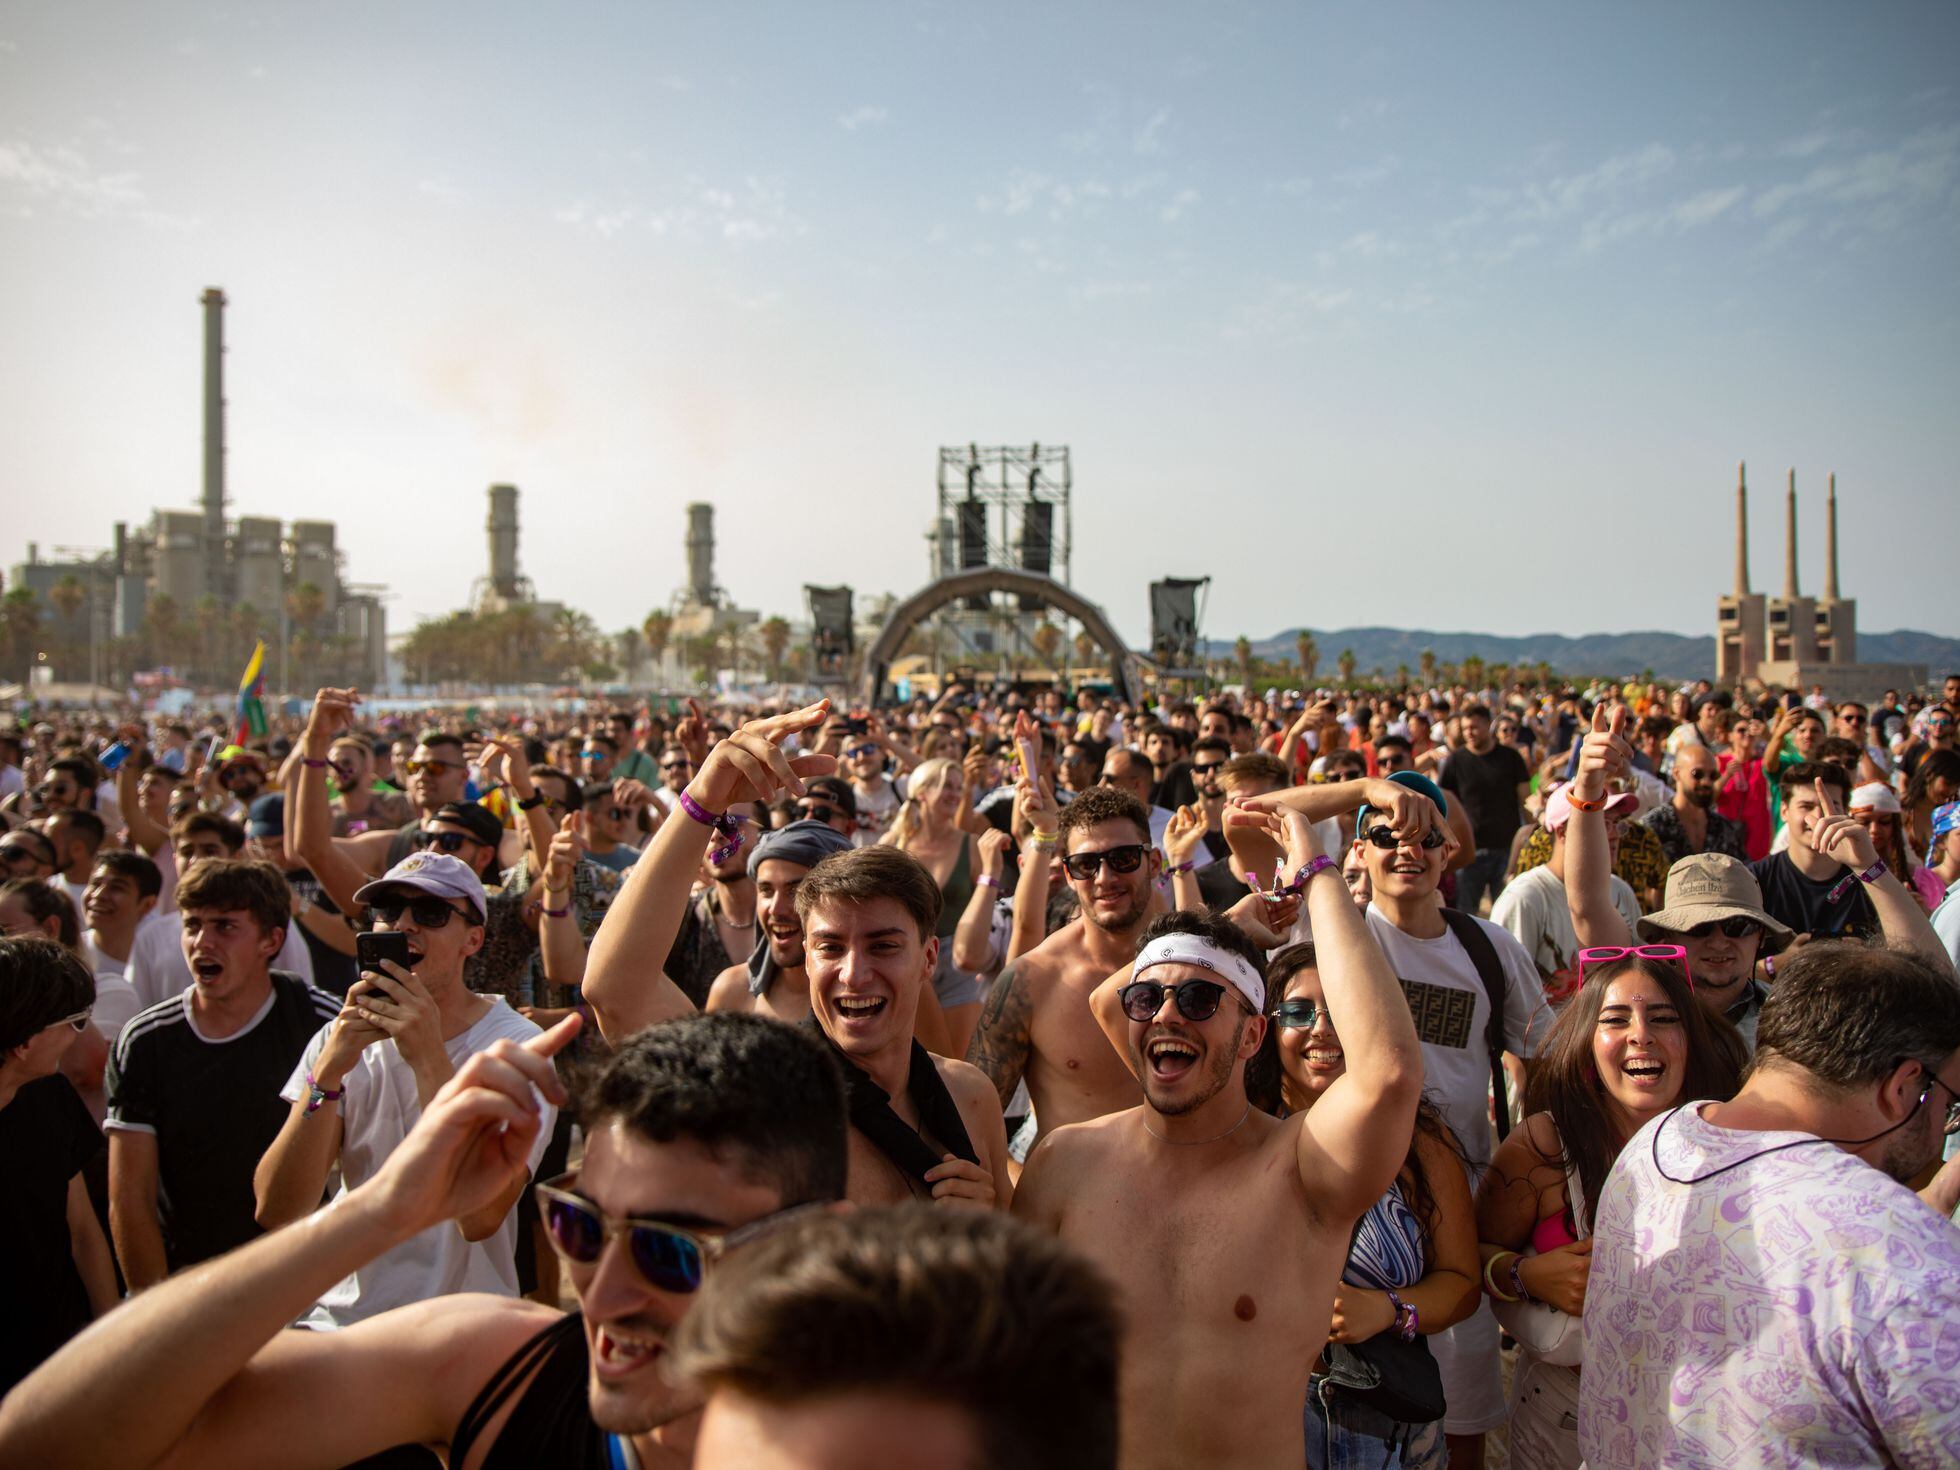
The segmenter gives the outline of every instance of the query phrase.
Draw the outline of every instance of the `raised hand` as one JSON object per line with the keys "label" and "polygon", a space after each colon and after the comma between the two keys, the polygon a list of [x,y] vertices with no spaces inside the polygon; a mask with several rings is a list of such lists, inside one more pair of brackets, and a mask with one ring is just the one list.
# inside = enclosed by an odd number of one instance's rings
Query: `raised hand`
{"label": "raised hand", "polygon": [[1854,818],[1838,809],[1835,794],[1820,778],[1812,784],[1818,801],[1825,815],[1811,822],[1806,840],[1813,851],[1836,860],[1854,871],[1862,872],[1874,865],[1879,857],[1868,830]]}
{"label": "raised hand", "polygon": [[1014,724],[1013,739],[1020,764],[1020,775],[1033,780],[1038,774],[1040,769],[1039,757],[1040,747],[1039,727],[1026,709],[1017,711]]}
{"label": "raised hand", "polygon": [[586,848],[584,837],[584,815],[582,810],[568,813],[552,839],[546,856],[544,881],[547,893],[563,894],[572,884],[577,864],[583,858]]}
{"label": "raised hand", "polygon": [[319,759],[329,749],[334,738],[352,727],[354,720],[354,709],[360,698],[357,688],[325,688],[319,690],[309,714],[303,740],[309,755]]}
{"label": "raised hand", "polygon": [[979,849],[983,874],[996,880],[1000,879],[1004,871],[1008,854],[1013,850],[1014,842],[1011,833],[991,827],[979,837]]}
{"label": "raised hand", "polygon": [[1627,711],[1624,705],[1615,704],[1609,710],[1603,705],[1595,706],[1591,731],[1583,741],[1573,782],[1573,790],[1583,801],[1603,800],[1614,779],[1624,776],[1630,767],[1633,751],[1626,737]]}
{"label": "raised hand", "polygon": [[359,1189],[396,1228],[411,1235],[443,1221],[464,1216],[500,1197],[518,1173],[527,1169],[529,1151],[543,1120],[533,1089],[555,1104],[563,1104],[566,1095],[550,1059],[577,1035],[582,1019],[576,1012],[521,1045],[504,1038],[470,1057],[456,1074],[439,1089],[403,1142],[391,1153],[375,1177]]}
{"label": "raised hand", "polygon": [[709,734],[706,721],[698,701],[691,697],[686,700],[688,715],[675,724],[674,739],[684,748],[697,771],[702,767],[707,758],[709,746]]}
{"label": "raised hand", "polygon": [[800,709],[747,722],[706,754],[686,789],[690,798],[712,813],[721,813],[741,803],[772,800],[777,794],[803,795],[805,778],[834,773],[837,764],[834,757],[809,753],[791,758],[780,748],[789,735],[819,726],[829,710],[827,698]]}
{"label": "raised hand", "polygon": [[1202,841],[1206,828],[1205,819],[1197,806],[1186,804],[1177,808],[1166,827],[1163,839],[1166,855],[1172,865],[1179,865],[1190,861]]}
{"label": "raised hand", "polygon": [[1045,777],[1031,779],[1024,778],[1016,783],[1016,804],[1034,832],[1051,836],[1057,829],[1059,821],[1059,807],[1055,800],[1052,781]]}

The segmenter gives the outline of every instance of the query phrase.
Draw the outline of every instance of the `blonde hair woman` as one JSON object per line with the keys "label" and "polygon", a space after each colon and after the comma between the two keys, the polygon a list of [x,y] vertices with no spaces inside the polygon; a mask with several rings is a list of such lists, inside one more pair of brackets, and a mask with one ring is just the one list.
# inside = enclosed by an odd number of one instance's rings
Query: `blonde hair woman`
{"label": "blonde hair woman", "polygon": [[908,775],[906,795],[882,841],[917,859],[938,883],[943,899],[938,933],[941,945],[932,985],[947,1020],[954,1056],[962,1056],[977,1020],[981,997],[979,977],[952,966],[953,938],[961,915],[965,912],[982,869],[977,836],[968,829],[975,822],[961,765],[949,759],[938,757],[925,760]]}

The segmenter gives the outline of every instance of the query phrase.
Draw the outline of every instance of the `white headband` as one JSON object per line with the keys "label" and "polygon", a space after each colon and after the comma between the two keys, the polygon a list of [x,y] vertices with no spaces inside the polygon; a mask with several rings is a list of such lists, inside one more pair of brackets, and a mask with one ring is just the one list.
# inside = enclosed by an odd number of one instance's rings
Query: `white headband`
{"label": "white headband", "polygon": [[1266,988],[1253,966],[1243,957],[1222,948],[1200,936],[1182,933],[1171,933],[1160,936],[1143,947],[1132,968],[1133,978],[1142,979],[1145,970],[1161,964],[1184,964],[1211,971],[1245,997],[1255,1014],[1263,1012]]}

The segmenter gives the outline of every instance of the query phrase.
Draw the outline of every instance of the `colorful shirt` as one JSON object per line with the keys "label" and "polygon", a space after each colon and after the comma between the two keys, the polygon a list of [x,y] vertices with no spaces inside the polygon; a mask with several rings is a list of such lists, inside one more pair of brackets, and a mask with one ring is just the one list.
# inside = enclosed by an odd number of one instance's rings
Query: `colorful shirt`
{"label": "colorful shirt", "polygon": [[1647,1124],[1619,1154],[1600,1201],[1586,1304],[1579,1443],[1589,1465],[1624,1470],[1718,1470],[1747,1466],[1951,1466],[1960,1437],[1960,1232],[1903,1186],[1835,1145],[1806,1134],[1727,1130],[1705,1122],[1694,1103]]}
{"label": "colorful shirt", "polygon": [[[1629,885],[1640,900],[1643,912],[1650,912],[1646,902],[1647,893],[1663,891],[1669,865],[1657,836],[1637,821],[1622,825],[1620,844],[1612,873]],[[1517,861],[1517,873],[1522,873],[1549,862],[1552,850],[1552,835],[1541,826],[1535,829],[1520,851]]]}
{"label": "colorful shirt", "polygon": [[1704,844],[1697,848],[1686,832],[1677,809],[1670,802],[1654,808],[1639,820],[1654,833],[1670,866],[1685,857],[1701,852],[1716,853],[1747,861],[1741,828],[1713,809],[1706,812],[1706,834]]}

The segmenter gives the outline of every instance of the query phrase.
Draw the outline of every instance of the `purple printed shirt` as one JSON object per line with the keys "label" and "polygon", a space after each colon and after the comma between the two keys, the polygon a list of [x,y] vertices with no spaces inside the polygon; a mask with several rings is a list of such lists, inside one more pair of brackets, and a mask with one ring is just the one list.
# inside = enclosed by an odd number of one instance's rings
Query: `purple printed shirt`
{"label": "purple printed shirt", "polygon": [[1700,1119],[1697,1103],[1648,1124],[1627,1144],[1610,1174],[1598,1209],[1586,1306],[1579,1426],[1581,1448],[1591,1470],[1726,1470],[1730,1467],[1864,1466],[1951,1467],[1960,1462],[1960,1231],[1906,1188],[1837,1146],[1800,1134],[1724,1130]]}

